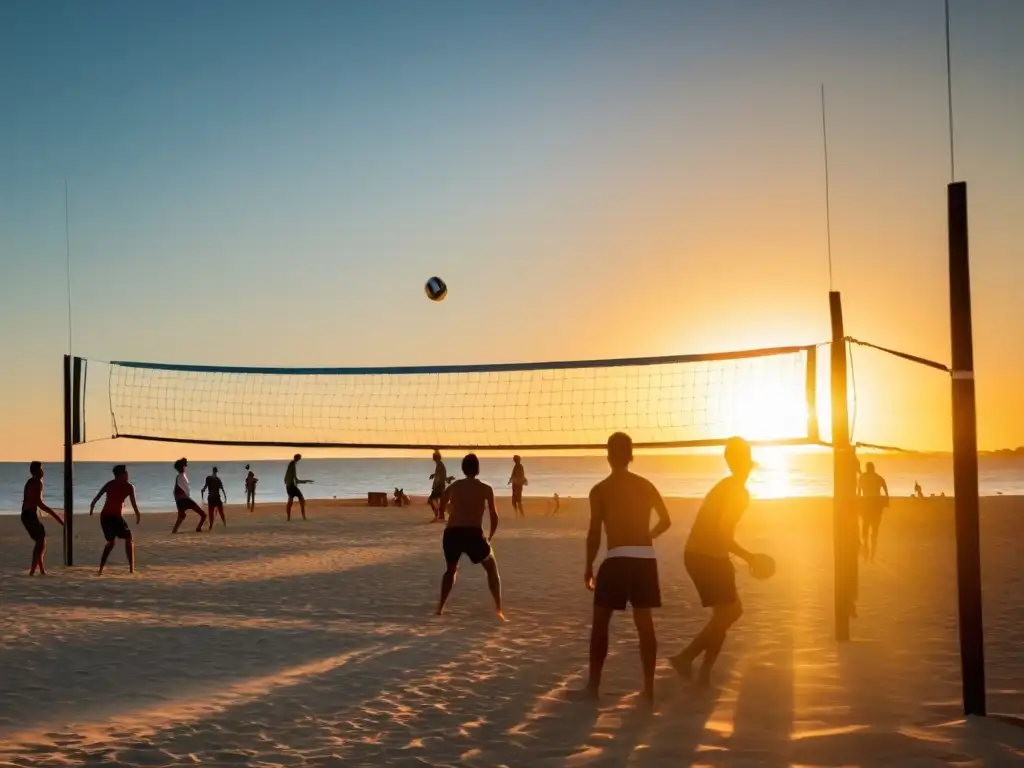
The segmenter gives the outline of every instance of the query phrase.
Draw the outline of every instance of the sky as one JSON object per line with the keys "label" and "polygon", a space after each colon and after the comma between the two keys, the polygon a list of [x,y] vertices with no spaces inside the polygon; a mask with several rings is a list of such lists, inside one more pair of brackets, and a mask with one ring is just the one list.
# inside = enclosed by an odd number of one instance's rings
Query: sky
{"label": "sky", "polygon": [[[950,170],[942,0],[662,2],[368,3],[176,2],[7,2],[0,10],[0,460],[57,459],[62,441],[60,361],[68,346],[64,192],[68,186],[74,352],[88,358],[229,365],[338,366],[480,363],[693,353],[822,342],[830,335],[820,85],[827,100],[833,287],[842,292],[847,334],[943,362],[950,358],[945,203]],[[952,0],[952,57],[956,176],[968,182],[980,446],[994,448],[1024,444],[1024,320],[1019,297],[1024,278],[1024,44],[1024,4],[1014,0]],[[927,449],[949,448],[949,380],[938,373],[856,349],[856,440]],[[142,459],[177,455],[180,447],[114,442],[79,447],[81,459]],[[441,305],[424,299],[423,282],[436,273],[451,289]]]}

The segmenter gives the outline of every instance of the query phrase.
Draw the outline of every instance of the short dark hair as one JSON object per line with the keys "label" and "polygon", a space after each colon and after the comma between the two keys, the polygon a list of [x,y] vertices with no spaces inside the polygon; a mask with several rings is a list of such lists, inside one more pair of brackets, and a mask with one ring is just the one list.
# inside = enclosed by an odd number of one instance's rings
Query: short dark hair
{"label": "short dark hair", "polygon": [[112,470],[113,475],[116,477],[127,472],[126,465],[122,464],[118,464],[113,467]]}
{"label": "short dark hair", "polygon": [[462,459],[461,467],[464,474],[468,477],[476,477],[480,472],[480,466],[479,459],[475,453],[469,453]]}
{"label": "short dark hair", "polygon": [[39,461],[31,461],[29,469],[31,474],[37,474],[42,468],[42,463]]}
{"label": "short dark hair", "polygon": [[623,432],[616,432],[609,437],[607,443],[607,452],[609,462],[614,466],[627,466],[633,460],[633,443],[631,437],[627,434]]}
{"label": "short dark hair", "polygon": [[176,471],[181,472],[187,464],[187,459],[183,457],[178,460],[174,463],[174,467]]}
{"label": "short dark hair", "polygon": [[302,458],[301,454],[297,453],[296,453],[293,458],[296,461],[301,460]]}

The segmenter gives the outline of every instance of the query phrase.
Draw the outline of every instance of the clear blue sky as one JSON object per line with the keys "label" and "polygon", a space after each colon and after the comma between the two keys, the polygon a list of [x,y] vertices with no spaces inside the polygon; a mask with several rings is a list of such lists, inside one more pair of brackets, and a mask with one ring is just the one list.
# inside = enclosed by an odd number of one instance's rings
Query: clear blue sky
{"label": "clear blue sky", "polygon": [[[95,358],[266,365],[445,363],[667,353],[821,341],[828,334],[818,83],[828,88],[836,286],[844,291],[851,334],[948,360],[944,187],[948,177],[942,0],[612,3],[588,1],[555,3],[385,2],[7,2],[0,5],[0,459],[54,458],[60,445],[59,363],[66,346],[63,183],[70,184],[76,353]],[[1024,322],[1019,297],[1024,278],[1024,1],[952,0],[958,175],[969,181],[982,445],[1024,444]],[[906,406],[904,442],[937,443],[927,415],[907,389],[893,406],[878,392],[862,404],[867,426]],[[423,300],[422,282],[433,273],[447,278],[452,296],[441,306]]]}

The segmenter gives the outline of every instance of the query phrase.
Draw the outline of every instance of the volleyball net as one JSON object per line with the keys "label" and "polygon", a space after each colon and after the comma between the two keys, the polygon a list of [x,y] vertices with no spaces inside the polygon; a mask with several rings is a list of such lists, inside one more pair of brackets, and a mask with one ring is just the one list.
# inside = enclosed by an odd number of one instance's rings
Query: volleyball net
{"label": "volleyball net", "polygon": [[224,367],[137,362],[83,362],[82,382],[92,382],[75,418],[84,416],[82,438],[108,437],[218,445],[388,449],[485,449],[558,450],[603,448],[610,432],[627,431],[638,447],[718,446],[735,433],[761,444],[805,444],[818,442],[815,346],[797,346],[712,354],[598,360],[421,367],[341,368],[293,368]]}

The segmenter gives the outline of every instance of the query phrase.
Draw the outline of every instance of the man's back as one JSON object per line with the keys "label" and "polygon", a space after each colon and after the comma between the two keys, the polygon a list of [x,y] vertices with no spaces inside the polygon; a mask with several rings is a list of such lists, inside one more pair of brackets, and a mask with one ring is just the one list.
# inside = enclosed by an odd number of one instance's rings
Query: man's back
{"label": "man's back", "polygon": [[451,509],[446,528],[482,528],[484,515],[489,500],[493,498],[493,488],[475,478],[464,478],[454,482],[447,490]]}
{"label": "man's back", "polygon": [[878,473],[872,470],[861,475],[860,480],[860,488],[862,496],[879,496],[884,486],[884,481]]}
{"label": "man's back", "polygon": [[743,482],[731,476],[718,482],[706,496],[696,517],[686,544],[686,551],[716,557],[728,557],[736,525],[749,503],[749,494]]}
{"label": "man's back", "polygon": [[638,546],[651,547],[653,542],[650,533],[650,515],[661,499],[657,489],[646,479],[627,470],[615,471],[593,487],[590,494],[591,508],[599,514],[604,526],[609,550],[617,547]]}

